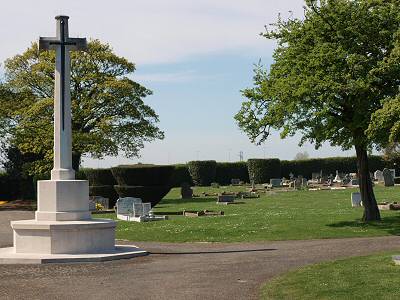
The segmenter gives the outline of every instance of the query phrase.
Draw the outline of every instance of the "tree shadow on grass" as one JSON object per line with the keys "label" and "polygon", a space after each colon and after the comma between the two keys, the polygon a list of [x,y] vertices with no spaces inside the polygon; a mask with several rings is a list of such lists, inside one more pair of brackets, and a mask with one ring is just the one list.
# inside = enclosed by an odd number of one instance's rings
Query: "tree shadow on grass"
{"label": "tree shadow on grass", "polygon": [[179,211],[167,212],[162,212],[158,211],[153,213],[155,214],[153,215],[178,215],[182,216],[183,215],[183,211]]}
{"label": "tree shadow on grass", "polygon": [[355,229],[358,228],[362,228],[366,229],[371,228],[377,229],[383,231],[392,235],[400,235],[400,216],[392,216],[388,217],[384,217],[381,221],[366,222],[360,221],[362,220],[346,221],[329,224],[326,226],[337,228],[344,228],[346,227]]}
{"label": "tree shadow on grass", "polygon": [[161,205],[170,204],[180,204],[199,203],[205,203],[214,202],[216,201],[216,197],[213,198],[209,197],[195,197],[197,198],[187,199],[174,198],[170,199],[163,199],[162,202],[160,202]]}

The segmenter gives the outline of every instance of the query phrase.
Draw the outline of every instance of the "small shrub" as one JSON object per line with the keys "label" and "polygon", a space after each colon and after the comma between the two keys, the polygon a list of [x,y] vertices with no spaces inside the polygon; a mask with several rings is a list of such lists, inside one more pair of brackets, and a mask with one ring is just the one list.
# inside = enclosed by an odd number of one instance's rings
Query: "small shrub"
{"label": "small shrub", "polygon": [[212,160],[208,161],[192,161],[188,162],[188,167],[190,175],[194,184],[198,186],[208,186],[213,182],[215,182],[216,174],[216,169],[217,165],[216,161]]}
{"label": "small shrub", "polygon": [[255,181],[253,182],[257,184],[264,183],[269,183],[271,178],[281,178],[281,164],[279,159],[249,159],[247,162],[249,177],[250,181]]}

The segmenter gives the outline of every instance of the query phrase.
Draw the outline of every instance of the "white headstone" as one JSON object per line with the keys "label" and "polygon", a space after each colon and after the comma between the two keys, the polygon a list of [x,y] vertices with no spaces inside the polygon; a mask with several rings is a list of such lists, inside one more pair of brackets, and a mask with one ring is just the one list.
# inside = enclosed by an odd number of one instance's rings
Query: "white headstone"
{"label": "white headstone", "polygon": [[133,214],[134,210],[134,204],[141,204],[142,202],[143,201],[139,198],[127,197],[123,198],[120,198],[118,199],[116,204],[117,208],[117,215],[129,215]]}
{"label": "white headstone", "polygon": [[375,180],[379,181],[377,182],[382,182],[384,181],[383,172],[379,170],[377,170],[374,172],[374,176]]}
{"label": "white headstone", "polygon": [[357,192],[353,192],[351,195],[351,199],[352,207],[357,207],[361,206],[362,199],[361,198],[361,193]]}

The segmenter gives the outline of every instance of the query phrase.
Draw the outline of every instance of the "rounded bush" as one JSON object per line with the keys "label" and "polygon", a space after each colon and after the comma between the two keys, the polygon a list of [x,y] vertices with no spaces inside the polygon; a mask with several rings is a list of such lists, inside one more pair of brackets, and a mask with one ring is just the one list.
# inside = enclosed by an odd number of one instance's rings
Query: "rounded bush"
{"label": "rounded bush", "polygon": [[103,186],[90,186],[89,189],[89,195],[92,196],[101,196],[109,199],[109,208],[113,208],[118,198],[118,194],[112,185],[107,185]]}
{"label": "rounded bush", "polygon": [[250,181],[254,181],[254,183],[258,184],[265,183],[269,183],[271,178],[281,178],[281,164],[279,159],[249,159],[247,162],[248,172]]}
{"label": "rounded bush", "polygon": [[117,185],[114,187],[120,197],[132,197],[141,198],[143,202],[151,203],[152,208],[161,201],[165,195],[167,195],[171,188],[171,186],[164,186],[166,185],[160,186],[121,186]]}
{"label": "rounded bush", "polygon": [[208,161],[192,161],[188,162],[188,168],[190,175],[192,178],[193,183],[198,186],[208,186],[213,182],[215,182],[216,176],[216,169],[217,165],[216,161],[212,160]]}
{"label": "rounded bush", "polygon": [[84,174],[85,174],[90,186],[108,186],[106,185],[112,186],[116,184],[116,182],[113,175],[111,171],[111,169],[84,169]]}
{"label": "rounded bush", "polygon": [[120,166],[111,168],[112,173],[115,179],[119,186],[152,186],[171,185],[171,178],[174,170],[174,166],[168,166],[146,165],[139,164],[135,165]]}

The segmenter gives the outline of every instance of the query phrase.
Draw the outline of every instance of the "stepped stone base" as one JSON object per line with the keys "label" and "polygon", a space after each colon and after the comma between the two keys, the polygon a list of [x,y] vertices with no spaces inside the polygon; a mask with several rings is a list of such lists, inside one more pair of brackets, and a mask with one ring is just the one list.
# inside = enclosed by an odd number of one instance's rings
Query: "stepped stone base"
{"label": "stepped stone base", "polygon": [[61,263],[81,263],[98,262],[122,259],[126,259],[135,257],[148,255],[148,252],[134,246],[122,246],[116,245],[114,249],[109,251],[104,251],[100,253],[71,254],[43,254],[21,253],[15,253],[13,247],[0,249],[0,264],[38,264]]}
{"label": "stepped stone base", "polygon": [[14,247],[0,249],[0,263],[6,264],[47,263],[84,262],[111,260],[146,255],[147,252],[133,246],[115,246],[115,232],[116,222],[112,220],[100,219],[91,219],[91,214],[89,210],[89,193],[88,182],[84,180],[47,180],[38,182],[38,208],[34,220],[11,221],[11,226],[14,232]]}
{"label": "stepped stone base", "polygon": [[10,223],[14,231],[14,245],[15,253],[29,253],[52,254],[65,254],[96,253],[113,250],[115,246],[115,230],[116,222],[111,220],[94,220],[72,221],[47,221],[26,220],[22,221],[14,221]]}

